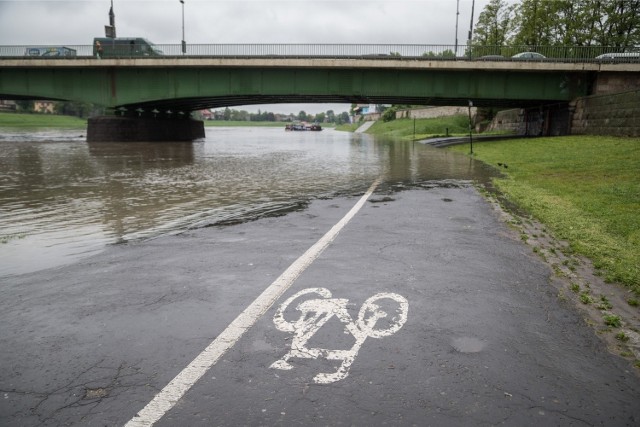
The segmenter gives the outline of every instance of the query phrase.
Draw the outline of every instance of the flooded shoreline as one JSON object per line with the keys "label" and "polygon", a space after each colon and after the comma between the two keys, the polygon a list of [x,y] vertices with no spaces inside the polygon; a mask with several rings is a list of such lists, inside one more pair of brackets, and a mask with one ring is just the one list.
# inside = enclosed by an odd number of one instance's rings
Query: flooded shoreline
{"label": "flooded shoreline", "polygon": [[383,176],[381,191],[426,182],[448,180],[473,182],[486,180],[493,173],[481,164],[463,156],[415,143],[375,139],[369,136],[335,131],[290,133],[274,128],[210,128],[205,139],[197,142],[139,143],[85,143],[77,131],[52,130],[35,133],[17,132],[6,134],[0,141],[0,246],[0,276],[19,274],[64,264],[101,251],[106,245],[141,240],[207,226],[237,223],[269,215],[281,215],[291,210],[302,209],[312,199],[354,194],[365,190],[374,179]]}

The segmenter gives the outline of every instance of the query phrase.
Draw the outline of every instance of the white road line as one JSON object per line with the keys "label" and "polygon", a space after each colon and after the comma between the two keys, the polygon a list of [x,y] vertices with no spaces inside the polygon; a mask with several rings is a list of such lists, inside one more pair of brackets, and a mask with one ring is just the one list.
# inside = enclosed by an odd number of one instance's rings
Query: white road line
{"label": "white road line", "polygon": [[377,179],[349,212],[320,239],[302,255],[286,270],[259,296],[201,353],[168,384],[140,411],[127,423],[125,427],[134,427],[151,426],[163,417],[182,397],[241,337],[277,300],[293,283],[308,266],[316,259],[363,206],[379,184],[381,179]]}

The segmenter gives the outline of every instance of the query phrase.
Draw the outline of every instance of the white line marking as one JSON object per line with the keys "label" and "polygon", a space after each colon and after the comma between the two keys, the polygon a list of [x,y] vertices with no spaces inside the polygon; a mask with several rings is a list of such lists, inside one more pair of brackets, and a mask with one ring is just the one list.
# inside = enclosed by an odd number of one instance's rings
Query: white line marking
{"label": "white line marking", "polygon": [[317,258],[361,208],[379,184],[381,179],[377,179],[349,212],[320,239],[302,255],[266,289],[211,343],[140,411],[127,423],[125,427],[134,427],[151,426],[163,417],[182,397],[241,337],[275,302],[293,283],[308,266]]}

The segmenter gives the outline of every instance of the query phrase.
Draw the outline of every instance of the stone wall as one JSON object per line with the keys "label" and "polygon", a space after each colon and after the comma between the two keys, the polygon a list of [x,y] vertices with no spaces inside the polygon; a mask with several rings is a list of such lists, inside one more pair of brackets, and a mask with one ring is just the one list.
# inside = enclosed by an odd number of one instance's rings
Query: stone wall
{"label": "stone wall", "polygon": [[[444,107],[430,107],[400,110],[396,112],[396,119],[410,118],[412,119],[433,118],[444,117],[463,114],[467,116],[469,112],[468,107],[463,107],[448,106]],[[355,115],[353,119],[354,122],[365,121],[376,121],[382,118],[382,113],[369,113],[362,115]],[[472,106],[471,110],[472,118],[475,122],[477,108]]]}
{"label": "stone wall", "polygon": [[568,104],[554,104],[535,108],[506,110],[498,112],[486,130],[487,131],[505,131],[519,135],[536,136],[557,136],[570,134],[570,120],[571,112]]}
{"label": "stone wall", "polygon": [[523,134],[524,113],[525,109],[511,109],[509,110],[503,110],[498,112],[495,116],[486,130],[487,131],[503,131],[516,134]]}
{"label": "stone wall", "polygon": [[559,104],[527,109],[516,109],[501,111],[496,115],[487,130],[492,131],[506,131],[521,135],[537,136],[582,135],[640,136],[640,89],[621,93],[585,97],[576,99],[569,104]]}
{"label": "stone wall", "polygon": [[[446,106],[448,107],[429,107],[417,109],[401,110],[396,112],[396,119],[407,118],[433,118],[457,115],[462,115],[460,114],[468,115],[469,111],[468,107]],[[475,117],[477,108],[472,106],[471,111],[472,117]]]}
{"label": "stone wall", "polygon": [[598,95],[577,99],[571,103],[573,114],[571,122],[571,134],[578,134],[627,136],[640,137],[640,89],[627,92],[609,95]]}

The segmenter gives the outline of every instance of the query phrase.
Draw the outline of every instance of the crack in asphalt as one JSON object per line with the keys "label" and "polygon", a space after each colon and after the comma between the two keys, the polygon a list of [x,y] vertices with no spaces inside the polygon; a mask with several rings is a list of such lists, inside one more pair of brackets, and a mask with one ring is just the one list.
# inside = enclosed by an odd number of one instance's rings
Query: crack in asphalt
{"label": "crack in asphalt", "polygon": [[[54,419],[59,421],[59,414],[70,408],[86,408],[78,420],[69,420],[69,422],[78,422],[90,415],[99,407],[103,400],[117,397],[123,391],[138,387],[150,387],[149,378],[145,378],[137,366],[138,362],[132,365],[122,362],[117,367],[103,365],[105,360],[101,359],[76,375],[66,383],[50,391],[0,390],[0,392],[11,394],[30,395],[38,399],[37,403],[28,409],[30,415],[37,417],[39,425],[47,425]],[[46,408],[56,398],[63,398],[64,404],[54,408]],[[108,370],[107,374],[100,375],[99,371]]]}

